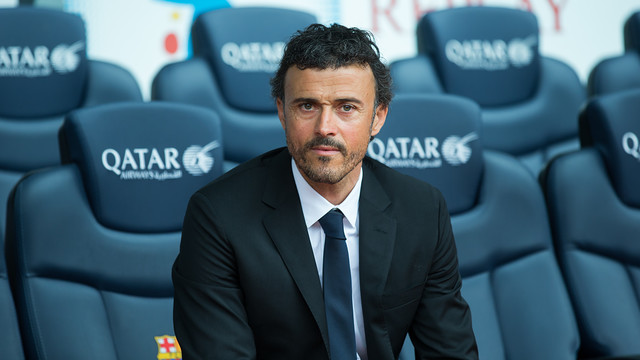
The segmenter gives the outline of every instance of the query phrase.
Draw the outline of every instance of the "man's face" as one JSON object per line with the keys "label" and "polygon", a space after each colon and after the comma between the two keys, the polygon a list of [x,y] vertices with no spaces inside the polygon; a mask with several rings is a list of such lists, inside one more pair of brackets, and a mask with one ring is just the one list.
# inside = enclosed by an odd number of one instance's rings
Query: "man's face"
{"label": "man's face", "polygon": [[279,117],[286,134],[287,145],[297,165],[307,181],[325,184],[336,184],[345,179],[355,182],[358,178],[362,160],[366,153],[370,137],[378,133],[385,121],[387,108],[380,105],[374,115],[375,91],[375,80],[371,69],[367,66],[352,65],[335,69],[309,69],[301,70],[294,66],[286,72],[284,87],[284,99],[277,99]]}

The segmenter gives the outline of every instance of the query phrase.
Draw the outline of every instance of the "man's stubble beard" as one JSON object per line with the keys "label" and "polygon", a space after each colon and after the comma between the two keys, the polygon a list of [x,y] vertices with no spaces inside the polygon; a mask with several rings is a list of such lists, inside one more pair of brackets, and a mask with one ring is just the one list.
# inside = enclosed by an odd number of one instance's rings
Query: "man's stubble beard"
{"label": "man's stubble beard", "polygon": [[[349,174],[362,161],[366,154],[368,146],[373,137],[370,136],[363,149],[355,149],[350,154],[344,144],[330,137],[316,137],[304,144],[302,149],[296,147],[290,140],[289,134],[285,125],[285,134],[288,150],[300,170],[307,178],[316,183],[337,184]],[[324,156],[317,156],[322,166],[318,167],[314,167],[313,163],[308,159],[307,154],[310,154],[310,150],[316,146],[330,146],[339,150],[342,155],[344,160],[342,164],[339,168],[334,170],[329,167],[332,158]],[[369,130],[370,135],[377,110],[377,102],[376,100]],[[286,125],[286,114],[285,116],[285,123]]]}
{"label": "man's stubble beard", "polygon": [[[310,180],[317,183],[336,184],[346,177],[362,160],[367,150],[348,153],[343,144],[332,138],[317,137],[306,143],[302,148],[298,148],[291,142],[287,135],[287,143],[289,151],[302,173]],[[320,145],[336,147],[340,152],[344,160],[340,165],[331,166],[332,161],[336,162],[340,159],[324,156],[317,156],[315,160],[309,157],[314,156],[310,151],[312,147]]]}

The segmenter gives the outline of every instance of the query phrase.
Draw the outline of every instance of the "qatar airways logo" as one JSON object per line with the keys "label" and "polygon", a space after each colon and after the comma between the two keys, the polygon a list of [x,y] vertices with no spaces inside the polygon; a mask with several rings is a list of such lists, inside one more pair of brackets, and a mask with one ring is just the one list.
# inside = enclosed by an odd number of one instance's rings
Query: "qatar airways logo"
{"label": "qatar airways logo", "polygon": [[520,68],[530,65],[537,50],[535,46],[538,42],[537,35],[531,35],[526,38],[515,38],[508,42],[499,39],[493,40],[457,40],[453,39],[448,41],[445,46],[445,54],[447,59],[461,68],[467,70],[484,70],[491,71],[508,69],[510,67]]}
{"label": "qatar airways logo", "polygon": [[638,137],[635,133],[631,132],[626,132],[622,138],[622,146],[624,151],[636,159],[640,161],[640,142]]}
{"label": "qatar airways logo", "polygon": [[368,155],[392,168],[413,168],[417,169],[438,168],[443,165],[443,160],[452,166],[457,166],[465,164],[469,161],[472,155],[472,150],[469,143],[477,139],[478,135],[473,132],[461,137],[453,135],[446,138],[441,143],[438,138],[432,137],[419,138],[417,137],[391,137],[386,139],[386,142],[378,138],[374,138],[370,143],[368,147]]}
{"label": "qatar airways logo", "polygon": [[187,148],[181,156],[179,150],[173,147],[168,147],[163,149],[151,148],[127,148],[121,152],[112,148],[104,149],[101,158],[103,167],[116,175],[122,180],[155,180],[160,181],[183,178],[183,168],[188,173],[194,176],[199,176],[209,173],[213,167],[215,160],[210,151],[220,146],[219,141],[214,141],[204,146],[192,145]]}
{"label": "qatar airways logo", "polygon": [[285,42],[263,43],[258,42],[244,43],[227,42],[221,47],[221,57],[224,63],[232,67],[241,72],[266,72],[270,73],[276,71],[284,52]]}
{"label": "qatar airways logo", "polygon": [[54,71],[60,74],[65,74],[76,71],[82,59],[79,53],[84,47],[84,41],[78,41],[70,45],[66,44],[60,44],[51,49],[45,46],[37,46],[33,47],[21,46],[12,46],[0,47],[0,76],[5,77],[42,77],[51,75]]}

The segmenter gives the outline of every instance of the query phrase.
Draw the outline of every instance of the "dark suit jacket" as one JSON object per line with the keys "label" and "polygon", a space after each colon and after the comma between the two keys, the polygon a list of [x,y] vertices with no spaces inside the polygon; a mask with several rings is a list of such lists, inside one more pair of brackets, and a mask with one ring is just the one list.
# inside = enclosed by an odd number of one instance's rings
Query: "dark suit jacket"
{"label": "dark suit jacket", "polygon": [[[328,359],[328,338],[321,286],[291,169],[290,156],[285,148],[269,152],[234,169],[192,195],[184,222],[181,249],[173,269],[175,292],[174,319],[175,330],[185,359],[219,359],[223,360],[256,359],[299,360]],[[461,279],[458,271],[457,256],[448,213],[441,194],[430,185],[399,173],[369,158],[365,158],[363,180],[359,206],[360,268],[362,305],[369,360],[397,358],[409,330],[419,359],[471,359],[478,358],[469,309],[460,294]]]}

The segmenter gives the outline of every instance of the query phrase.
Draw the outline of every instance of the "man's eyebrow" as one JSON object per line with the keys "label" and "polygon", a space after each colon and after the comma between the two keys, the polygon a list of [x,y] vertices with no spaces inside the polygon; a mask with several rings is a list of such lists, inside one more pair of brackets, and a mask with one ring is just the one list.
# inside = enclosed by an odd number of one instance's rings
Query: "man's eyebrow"
{"label": "man's eyebrow", "polygon": [[361,105],[365,103],[361,100],[356,98],[340,98],[335,100],[335,101],[341,103],[355,103],[359,105]]}
{"label": "man's eyebrow", "polygon": [[310,98],[306,98],[300,97],[302,98],[297,98],[292,101],[294,104],[307,103],[317,103],[317,99]]}
{"label": "man's eyebrow", "polygon": [[[364,103],[361,99],[346,97],[348,98],[342,98],[334,99],[333,102],[342,103],[354,103],[360,105]],[[294,104],[309,103],[316,103],[319,101],[316,99],[312,98],[308,98],[300,97],[302,98],[297,98],[292,101]]]}

